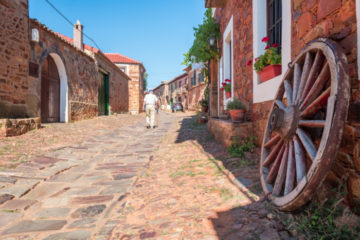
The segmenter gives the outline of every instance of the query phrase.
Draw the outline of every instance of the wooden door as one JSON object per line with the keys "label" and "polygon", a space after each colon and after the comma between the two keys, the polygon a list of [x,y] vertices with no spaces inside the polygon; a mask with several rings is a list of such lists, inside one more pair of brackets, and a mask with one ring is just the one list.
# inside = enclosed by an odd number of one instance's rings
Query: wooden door
{"label": "wooden door", "polygon": [[99,74],[99,78],[98,97],[98,111],[99,115],[108,115],[109,113],[109,77],[108,75],[101,72]]}
{"label": "wooden door", "polygon": [[49,55],[45,61],[44,61],[42,69],[41,80],[41,118],[42,122],[60,122],[60,80],[57,68],[55,62]]}

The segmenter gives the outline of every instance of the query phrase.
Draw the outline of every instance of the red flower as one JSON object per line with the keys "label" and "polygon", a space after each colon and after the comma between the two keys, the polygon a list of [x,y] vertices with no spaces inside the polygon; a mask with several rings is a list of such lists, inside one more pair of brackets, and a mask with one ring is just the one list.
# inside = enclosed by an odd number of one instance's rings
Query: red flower
{"label": "red flower", "polygon": [[252,65],[252,61],[250,60],[247,62],[247,66],[251,66]]}
{"label": "red flower", "polygon": [[255,58],[255,62],[257,62],[258,58]]}
{"label": "red flower", "polygon": [[269,49],[270,47],[268,44],[265,48],[265,50]]}
{"label": "red flower", "polygon": [[280,45],[278,43],[274,43],[272,47],[276,48],[277,47]]}
{"label": "red flower", "polygon": [[262,42],[268,42],[269,41],[269,37],[264,37],[262,40]]}
{"label": "red flower", "polygon": [[226,83],[223,82],[222,84],[221,82],[222,86],[226,86]]}
{"label": "red flower", "polygon": [[225,82],[231,82],[231,80],[229,79],[225,79]]}
{"label": "red flower", "polygon": [[222,91],[225,89],[222,87],[219,89]]}

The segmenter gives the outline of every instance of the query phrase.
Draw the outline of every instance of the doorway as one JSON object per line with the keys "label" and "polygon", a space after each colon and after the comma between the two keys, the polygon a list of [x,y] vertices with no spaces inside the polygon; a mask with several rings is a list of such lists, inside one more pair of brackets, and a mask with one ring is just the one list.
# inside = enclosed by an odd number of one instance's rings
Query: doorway
{"label": "doorway", "polygon": [[60,79],[58,70],[55,62],[51,56],[48,56],[43,63],[41,74],[41,121],[44,123],[49,123],[60,122]]}
{"label": "doorway", "polygon": [[99,78],[98,97],[98,111],[99,115],[109,115],[109,75],[102,72],[99,72]]}

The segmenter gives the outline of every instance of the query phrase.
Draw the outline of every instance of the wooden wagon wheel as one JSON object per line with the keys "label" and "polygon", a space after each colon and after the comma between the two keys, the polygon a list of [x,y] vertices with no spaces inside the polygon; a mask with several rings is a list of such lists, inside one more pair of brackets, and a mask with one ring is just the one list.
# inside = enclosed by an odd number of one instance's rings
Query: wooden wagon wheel
{"label": "wooden wagon wheel", "polygon": [[269,117],[262,144],[260,171],[262,187],[274,204],[284,211],[291,211],[300,207],[310,200],[313,194],[322,183],[327,175],[337,154],[338,148],[340,144],[347,115],[350,95],[350,85],[347,60],[341,48],[333,41],[326,39],[318,39],[308,44],[300,53],[289,66],[289,69],[285,75],[276,95]]}

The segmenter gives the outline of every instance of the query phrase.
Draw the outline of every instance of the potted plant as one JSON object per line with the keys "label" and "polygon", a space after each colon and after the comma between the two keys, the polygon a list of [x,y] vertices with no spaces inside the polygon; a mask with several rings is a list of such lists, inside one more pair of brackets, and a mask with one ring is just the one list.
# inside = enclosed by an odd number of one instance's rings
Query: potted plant
{"label": "potted plant", "polygon": [[225,79],[225,82],[222,83],[222,87],[219,89],[226,92],[225,93],[227,99],[230,98],[231,98],[231,80],[229,79]]}
{"label": "potted plant", "polygon": [[204,114],[205,113],[208,111],[208,101],[205,99],[201,99],[203,100],[199,101],[199,103],[201,106],[201,110]]}
{"label": "potted plant", "polygon": [[[256,72],[259,74],[260,82],[264,82],[277,76],[281,74],[282,71],[281,66],[281,55],[279,52],[279,44],[276,43],[271,46],[267,44],[266,48],[264,49],[266,50],[264,54],[255,59],[254,67]],[[262,42],[268,43],[269,39],[268,37],[263,37]],[[250,64],[248,61],[248,65],[251,65],[251,61]]]}
{"label": "potted plant", "polygon": [[229,110],[231,118],[233,122],[243,122],[244,120],[246,109],[245,105],[240,101],[235,99],[236,100],[231,101],[227,103],[227,109]]}

